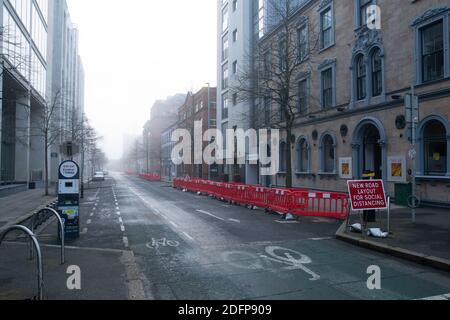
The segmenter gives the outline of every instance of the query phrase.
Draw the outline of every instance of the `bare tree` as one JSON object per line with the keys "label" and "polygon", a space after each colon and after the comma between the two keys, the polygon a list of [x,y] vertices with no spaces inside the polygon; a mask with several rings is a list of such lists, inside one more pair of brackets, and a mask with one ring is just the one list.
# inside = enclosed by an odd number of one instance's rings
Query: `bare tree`
{"label": "bare tree", "polygon": [[44,148],[43,152],[44,162],[44,177],[45,195],[49,196],[49,161],[48,157],[50,148],[58,143],[63,132],[60,122],[61,122],[60,113],[62,96],[60,91],[57,91],[54,96],[46,101],[39,113],[39,116],[37,120],[30,129],[30,137],[37,137],[43,139]]}
{"label": "bare tree", "polygon": [[[271,23],[274,27],[266,37],[255,41],[252,52],[248,53],[244,66],[238,72],[235,80],[230,85],[231,93],[237,97],[238,101],[254,101],[257,106],[252,126],[270,126],[286,133],[285,164],[286,168],[286,187],[291,188],[293,183],[293,174],[292,151],[295,142],[293,138],[293,127],[298,119],[305,116],[307,111],[299,97],[299,77],[303,74],[307,75],[311,73],[315,64],[313,52],[318,48],[319,38],[311,21],[305,17],[292,18],[298,1],[290,0],[268,0],[266,4],[268,15],[266,21],[270,28]],[[298,19],[305,28],[297,28]]]}
{"label": "bare tree", "polygon": [[139,137],[135,139],[134,140],[133,144],[131,147],[128,151],[129,152],[123,156],[122,163],[123,165],[127,170],[134,169],[136,173],[139,173],[141,168],[139,163],[141,162],[139,161],[145,161],[146,157],[146,148],[140,138]]}
{"label": "bare tree", "polygon": [[15,33],[10,31],[10,26],[2,26],[0,29],[0,41],[2,44],[1,60],[2,68],[0,72],[0,75],[3,76],[5,72],[17,72],[23,76],[27,76],[31,69],[31,65],[30,56],[29,52],[26,52],[27,48],[21,40],[17,38]]}

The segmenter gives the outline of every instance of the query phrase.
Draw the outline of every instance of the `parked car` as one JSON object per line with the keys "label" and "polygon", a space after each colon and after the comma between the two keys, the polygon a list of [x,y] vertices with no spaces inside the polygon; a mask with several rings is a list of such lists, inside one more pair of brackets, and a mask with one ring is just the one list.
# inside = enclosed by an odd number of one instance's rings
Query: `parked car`
{"label": "parked car", "polygon": [[96,172],[93,177],[92,181],[105,181],[105,176],[103,172]]}

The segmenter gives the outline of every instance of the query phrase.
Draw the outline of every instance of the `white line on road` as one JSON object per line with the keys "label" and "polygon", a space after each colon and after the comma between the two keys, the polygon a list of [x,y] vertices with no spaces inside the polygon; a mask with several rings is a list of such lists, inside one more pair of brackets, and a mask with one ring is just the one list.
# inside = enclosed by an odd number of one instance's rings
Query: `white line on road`
{"label": "white line on road", "polygon": [[296,221],[289,221],[277,220],[273,220],[277,223],[282,224],[297,224],[300,222]]}
{"label": "white line on road", "polygon": [[182,233],[186,236],[186,237],[192,241],[194,241],[194,238],[187,233],[185,232]]}
{"label": "white line on road", "polygon": [[121,226],[121,231],[124,232],[125,232],[125,228],[122,224]]}
{"label": "white line on road", "polygon": [[237,223],[241,223],[241,221],[236,219],[228,219],[228,221]]}
{"label": "white line on road", "polygon": [[446,301],[450,300],[450,294],[443,294],[445,295],[441,295],[425,298],[419,299],[417,300],[432,301]]}
{"label": "white line on road", "polygon": [[123,237],[123,241],[125,248],[129,248],[129,241],[127,237]]}
{"label": "white line on road", "polygon": [[178,228],[178,225],[175,223],[169,220],[168,222],[173,226],[176,228]]}
{"label": "white line on road", "polygon": [[87,220],[87,225],[91,224],[93,222],[90,220],[91,219]]}
{"label": "white line on road", "polygon": [[210,216],[222,221],[224,221],[226,220],[213,214],[206,211],[200,210],[196,210],[197,212],[202,213],[206,215]]}
{"label": "white line on road", "polygon": [[117,215],[120,216],[121,214],[121,212],[119,211],[117,211]]}
{"label": "white line on road", "polygon": [[330,237],[323,237],[321,238],[312,238],[309,240],[316,241],[331,240],[334,238]]}
{"label": "white line on road", "polygon": [[119,221],[122,225],[123,223],[123,221],[121,217],[120,216]]}
{"label": "white line on road", "polygon": [[93,217],[94,216],[94,212],[93,211],[90,215],[90,217]]}
{"label": "white line on road", "polygon": [[88,232],[88,228],[84,228],[80,234],[86,234]]}

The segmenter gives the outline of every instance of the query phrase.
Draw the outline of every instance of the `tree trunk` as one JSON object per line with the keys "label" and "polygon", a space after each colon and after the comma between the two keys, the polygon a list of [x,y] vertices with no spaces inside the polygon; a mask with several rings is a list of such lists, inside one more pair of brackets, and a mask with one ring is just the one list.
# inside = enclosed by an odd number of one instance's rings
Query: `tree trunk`
{"label": "tree trunk", "polygon": [[293,186],[293,180],[292,159],[292,139],[291,141],[292,133],[292,126],[288,125],[287,128],[287,134],[286,155],[286,188],[292,188]]}
{"label": "tree trunk", "polygon": [[48,165],[49,167],[48,160],[48,142],[46,137],[45,142],[45,163],[45,179],[45,196],[48,196],[49,194],[49,170]]}

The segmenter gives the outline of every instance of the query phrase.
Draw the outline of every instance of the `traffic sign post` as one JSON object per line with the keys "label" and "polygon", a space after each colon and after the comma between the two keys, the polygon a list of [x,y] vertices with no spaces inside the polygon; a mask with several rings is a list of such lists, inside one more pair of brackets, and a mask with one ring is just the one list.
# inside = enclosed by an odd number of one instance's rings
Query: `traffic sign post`
{"label": "traffic sign post", "polygon": [[411,160],[413,165],[412,174],[412,195],[408,201],[410,206],[412,210],[412,222],[416,224],[416,211],[419,201],[416,195],[416,159],[417,155],[416,148],[416,132],[418,124],[420,119],[419,98],[415,93],[414,84],[411,88],[411,93],[405,95],[406,117],[407,121],[410,125],[411,129],[411,149],[408,154]]}
{"label": "traffic sign post", "polygon": [[65,238],[78,238],[80,234],[80,170],[78,164],[73,161],[64,161],[59,168],[59,177],[58,200],[58,211],[65,224]]}
{"label": "traffic sign post", "polygon": [[361,218],[361,224],[363,237],[365,237],[366,226],[369,211],[375,212],[377,210],[388,210],[388,203],[385,192],[383,180],[353,180],[348,182],[348,187],[352,210],[360,212]]}

